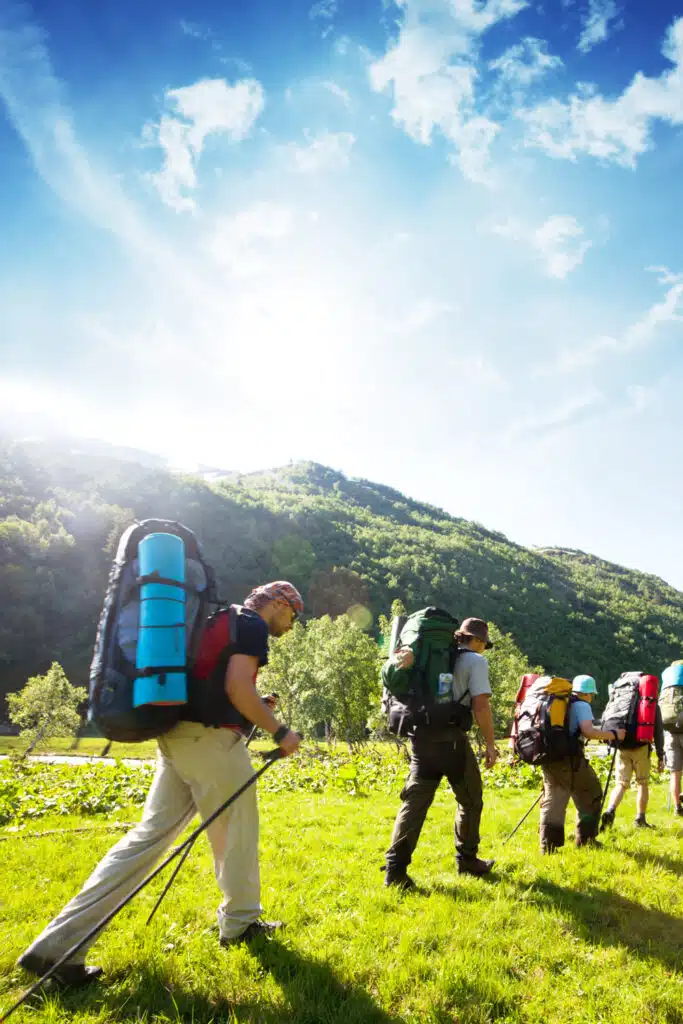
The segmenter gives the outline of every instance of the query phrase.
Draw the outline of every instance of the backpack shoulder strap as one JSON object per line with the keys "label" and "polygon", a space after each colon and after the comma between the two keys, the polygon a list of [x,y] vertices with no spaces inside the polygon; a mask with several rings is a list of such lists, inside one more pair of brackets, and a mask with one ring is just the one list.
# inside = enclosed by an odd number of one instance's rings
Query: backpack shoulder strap
{"label": "backpack shoulder strap", "polygon": [[230,648],[236,643],[238,632],[238,606],[231,604],[228,609],[229,619],[229,628]]}

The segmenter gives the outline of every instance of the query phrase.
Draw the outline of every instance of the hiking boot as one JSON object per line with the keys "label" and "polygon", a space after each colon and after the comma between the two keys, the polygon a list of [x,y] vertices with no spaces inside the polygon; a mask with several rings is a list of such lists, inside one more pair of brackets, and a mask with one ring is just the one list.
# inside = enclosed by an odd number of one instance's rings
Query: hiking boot
{"label": "hiking boot", "polygon": [[405,869],[393,869],[387,868],[384,881],[384,887],[394,887],[404,892],[415,890],[417,887],[413,879],[407,873]]}
{"label": "hiking boot", "polygon": [[642,816],[637,816],[634,823],[636,827],[640,828],[644,828],[653,830],[656,828],[652,824],[648,823],[644,815]]}
{"label": "hiking boot", "polygon": [[603,813],[600,827],[600,831],[604,831],[613,825],[615,818],[615,810],[608,810]]}
{"label": "hiking boot", "polygon": [[246,929],[238,936],[229,938],[225,937],[221,937],[219,942],[222,947],[229,947],[251,941],[259,936],[263,936],[267,938],[272,936],[274,932],[283,926],[283,922],[279,921],[270,922],[258,919],[248,925]]}
{"label": "hiking boot", "polygon": [[675,811],[675,815],[681,817],[683,817],[683,803],[679,803],[676,807]]}
{"label": "hiking boot", "polygon": [[[103,968],[99,966],[87,966],[82,963],[65,963],[52,976],[55,980],[65,986],[76,987],[87,985],[97,980],[103,973]],[[25,970],[40,977],[47,973],[57,961],[44,959],[34,954],[26,953],[18,959],[17,963]]]}
{"label": "hiking boot", "polygon": [[493,859],[481,859],[477,857],[457,857],[457,866],[458,874],[470,874],[476,876],[483,876],[489,874],[495,862]]}

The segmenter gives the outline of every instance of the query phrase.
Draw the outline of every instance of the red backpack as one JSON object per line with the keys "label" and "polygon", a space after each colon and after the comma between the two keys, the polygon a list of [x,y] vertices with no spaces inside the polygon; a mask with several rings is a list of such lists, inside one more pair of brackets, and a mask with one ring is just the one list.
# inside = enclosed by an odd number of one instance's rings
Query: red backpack
{"label": "red backpack", "polygon": [[191,674],[189,693],[190,719],[211,726],[233,726],[246,734],[253,726],[230,702],[225,692],[225,670],[237,636],[240,606],[231,605],[218,609],[206,622],[200,636]]}

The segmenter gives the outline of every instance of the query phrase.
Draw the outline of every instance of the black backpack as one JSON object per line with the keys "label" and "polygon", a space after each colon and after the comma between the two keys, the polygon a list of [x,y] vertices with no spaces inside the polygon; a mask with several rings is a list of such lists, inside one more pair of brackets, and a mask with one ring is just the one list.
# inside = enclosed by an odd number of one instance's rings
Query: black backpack
{"label": "black backpack", "polygon": [[625,729],[626,735],[623,741],[616,741],[616,747],[623,749],[634,749],[640,746],[654,741],[658,688],[658,681],[656,677],[635,671],[629,671],[623,673],[610,688],[611,692],[602,717],[601,728],[607,731],[615,731],[621,728]]}
{"label": "black backpack", "polygon": [[136,650],[140,618],[140,596],[143,582],[138,573],[138,544],[151,533],[170,533],[183,540],[185,555],[185,609],[186,671],[189,678],[200,637],[212,606],[217,604],[214,572],[205,560],[195,534],[178,522],[150,519],[131,525],[122,535],[110,573],[104,604],[99,621],[90,673],[88,718],[108,740],[123,742],[137,742],[163,735],[186,715],[186,705],[176,704],[171,706],[147,704],[135,708],[133,698],[134,680],[142,674],[136,667]]}
{"label": "black backpack", "polygon": [[414,666],[409,669],[399,669],[389,658],[382,667],[382,679],[388,732],[398,736],[411,734],[418,728],[439,728],[454,726],[467,731],[472,727],[472,709],[461,701],[452,700],[452,679],[456,659],[460,653],[454,635],[458,622],[447,612],[435,607],[428,607],[412,614],[404,621],[396,643],[396,648],[411,648],[414,656]]}
{"label": "black backpack", "polygon": [[572,685],[569,680],[558,677],[542,676],[527,688],[516,721],[515,750],[520,759],[532,765],[543,766],[572,757],[579,752],[581,744],[579,734],[572,735],[569,728],[569,710],[576,697],[572,692]]}

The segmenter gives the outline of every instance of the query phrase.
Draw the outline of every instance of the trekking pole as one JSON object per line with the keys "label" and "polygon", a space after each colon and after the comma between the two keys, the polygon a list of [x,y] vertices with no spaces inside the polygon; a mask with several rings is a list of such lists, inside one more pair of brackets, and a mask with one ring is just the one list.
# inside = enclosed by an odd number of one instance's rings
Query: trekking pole
{"label": "trekking pole", "polygon": [[[176,878],[189,854],[194,844],[192,843],[186,848],[176,866],[148,917],[145,923],[146,927],[150,924],[156,912]],[[245,746],[248,746],[259,727],[254,724],[246,740]]]}
{"label": "trekking pole", "polygon": [[542,798],[544,790],[542,789],[535,801],[516,826],[503,842],[502,845],[506,844],[518,830]]}
{"label": "trekking pole", "polygon": [[203,832],[247,789],[277,760],[285,756],[282,749],[278,747],[263,754],[266,763],[260,768],[202,823],[196,828],[186,840],[177,847],[141,882],[125,897],[95,926],[60,958],[23,994],[19,1000],[0,1016],[0,1024],[4,1023],[28,998],[37,992],[52,975],[78,952],[83,946],[92,941],[103,928],[144,888],[162,871],[167,864],[193,843],[198,836]]}
{"label": "trekking pole", "polygon": [[617,748],[615,745],[607,779],[602,797],[598,822],[600,824],[605,803],[614,766],[617,753]]}

